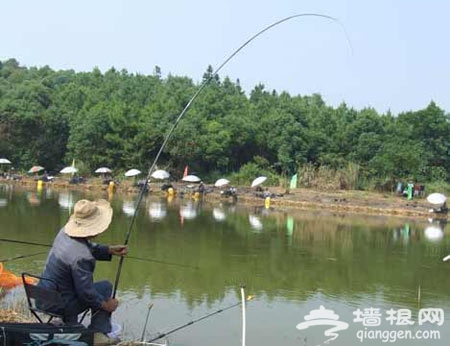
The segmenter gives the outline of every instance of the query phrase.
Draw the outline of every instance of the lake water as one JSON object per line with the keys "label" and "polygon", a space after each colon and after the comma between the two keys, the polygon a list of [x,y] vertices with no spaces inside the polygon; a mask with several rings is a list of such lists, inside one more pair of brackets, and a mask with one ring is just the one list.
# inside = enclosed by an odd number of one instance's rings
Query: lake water
{"label": "lake water", "polygon": [[[245,293],[254,297],[246,306],[246,345],[322,345],[330,337],[323,334],[333,326],[317,325],[298,331],[297,324],[306,322],[304,317],[321,306],[334,312],[347,325],[329,345],[384,345],[381,339],[360,341],[360,337],[373,337],[378,330],[378,337],[397,338],[394,345],[448,345],[450,341],[450,265],[441,260],[450,253],[449,228],[444,223],[377,217],[335,215],[321,211],[312,212],[265,209],[261,199],[261,207],[251,207],[219,201],[196,201],[176,198],[170,201],[165,198],[147,196],[141,203],[129,243],[130,255],[141,259],[125,258],[118,294],[121,304],[113,318],[123,326],[126,338],[140,338],[150,303],[153,303],[146,334],[147,339],[239,302],[241,298],[240,285],[245,285]],[[94,195],[76,191],[44,189],[40,192],[0,184],[0,237],[50,245],[59,228],[66,222],[74,202],[82,198],[108,198],[107,194]],[[171,345],[241,345],[242,325],[241,310],[239,306],[207,318],[166,337]],[[111,228],[97,239],[100,243],[123,244],[134,210],[136,195],[116,196],[111,201],[114,211]],[[18,274],[24,271],[40,273],[45,263],[46,254],[3,263],[6,268]],[[47,251],[45,247],[0,241],[0,260],[18,255]],[[112,263],[97,262],[96,278],[114,281],[118,260],[114,259]],[[417,332],[424,337],[435,331],[439,332],[440,340],[419,340]],[[411,332],[415,338],[399,339],[401,331]],[[21,298],[21,288],[11,293],[16,300]],[[403,321],[415,324],[397,325]]]}

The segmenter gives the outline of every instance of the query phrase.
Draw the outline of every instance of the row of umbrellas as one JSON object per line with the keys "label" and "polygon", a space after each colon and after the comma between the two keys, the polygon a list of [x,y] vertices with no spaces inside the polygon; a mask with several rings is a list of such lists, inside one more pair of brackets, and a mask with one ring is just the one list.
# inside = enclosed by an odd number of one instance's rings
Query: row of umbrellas
{"label": "row of umbrellas", "polygon": [[[151,176],[155,179],[166,179],[170,177],[170,175],[167,171],[163,170],[157,170],[153,172]],[[78,170],[78,169],[72,166],[70,166],[63,168],[60,172],[60,173],[67,174],[73,174],[79,171]],[[140,175],[142,173],[140,170],[136,169],[131,169],[124,173],[126,177],[132,177]],[[112,173],[112,170],[106,167],[101,167],[96,170],[95,169],[95,173],[104,174]]]}
{"label": "row of umbrellas", "polygon": [[[202,180],[200,178],[194,175],[188,175],[184,177],[183,176],[182,181],[196,183],[196,182],[200,182]],[[251,185],[251,187],[255,187],[260,185],[266,181],[268,177],[263,176],[257,177],[259,178],[254,179]],[[228,179],[222,178],[216,181],[214,185],[216,187],[221,187],[225,186],[231,182]]]}
{"label": "row of umbrellas", "polygon": [[[171,176],[167,171],[163,170],[155,170],[151,175],[152,178],[162,180],[167,179]],[[194,175],[187,175],[182,178],[182,181],[196,183],[200,182],[201,180],[198,176]],[[73,166],[67,166],[60,171],[60,173],[65,174],[74,174],[78,172],[77,168]],[[142,173],[139,169],[131,169],[124,173],[126,177],[133,177],[138,175]],[[261,184],[268,179],[264,176],[261,176],[253,180],[251,187],[255,187]],[[214,185],[217,187],[221,187],[225,186],[231,182],[228,179],[222,178],[216,181]],[[112,170],[107,167],[101,167],[97,169],[96,168],[95,173],[101,174],[105,174],[112,173]],[[37,173],[45,169],[44,167],[36,165],[36,166],[31,167],[28,173]],[[0,158],[0,164],[11,164],[11,161],[5,158]]]}
{"label": "row of umbrellas", "polygon": [[[440,193],[432,193],[427,197],[427,201],[432,204],[438,205],[446,202],[446,196]],[[162,180],[167,179],[171,176],[167,171],[163,170],[157,170],[152,173],[151,177],[155,179],[160,179]],[[183,181],[188,182],[196,183],[202,181],[199,177],[195,175],[187,175],[182,178]],[[255,187],[261,184],[267,180],[267,177],[261,175],[252,181],[251,187]],[[78,169],[73,166],[69,166],[62,169],[59,173],[66,174],[73,174],[78,172]],[[131,177],[136,176],[142,173],[139,169],[129,169],[125,174],[126,177]],[[214,185],[217,187],[222,187],[230,183],[229,179],[221,178],[216,181]],[[106,167],[100,167],[94,172],[96,173],[105,174],[110,173],[113,171]],[[36,173],[45,169],[41,166],[33,166],[27,173]],[[0,164],[11,164],[11,161],[5,158],[0,158]]]}
{"label": "row of umbrellas", "polygon": [[[64,168],[60,171],[60,173],[65,174],[73,174],[78,172],[78,169],[73,166],[69,166]],[[112,172],[112,170],[106,167],[100,167],[94,172],[97,173],[106,174]]]}

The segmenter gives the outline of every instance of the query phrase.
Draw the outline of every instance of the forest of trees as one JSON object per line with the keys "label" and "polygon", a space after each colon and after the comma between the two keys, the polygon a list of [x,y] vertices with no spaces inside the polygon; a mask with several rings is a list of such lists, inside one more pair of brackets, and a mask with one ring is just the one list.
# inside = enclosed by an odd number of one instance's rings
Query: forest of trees
{"label": "forest of trees", "polygon": [[[359,181],[391,181],[401,179],[412,179],[423,182],[439,181],[446,182],[450,181],[450,115],[432,101],[425,109],[397,114],[380,114],[372,108],[356,110],[343,104],[335,108],[326,105],[320,95],[292,96],[286,92],[269,91],[257,84],[247,96],[237,81],[212,75],[212,68],[208,67],[202,80],[212,79],[180,122],[159,161],[158,166],[181,175],[185,166],[205,177],[229,176],[235,174],[265,173],[273,176],[288,177],[295,173],[321,169],[355,171]],[[21,66],[15,59],[0,62],[0,157],[6,157],[13,162],[16,169],[26,169],[36,164],[44,166],[49,172],[58,170],[71,163],[73,159],[88,172],[102,166],[108,166],[119,172],[135,167],[146,171],[155,157],[168,131],[183,108],[203,81],[195,82],[188,77],[172,76],[162,77],[160,68],[156,66],[153,75],[142,75],[112,68],[103,74],[97,67],[91,72],[76,72],[72,70],[55,71],[48,67],[37,68]]]}

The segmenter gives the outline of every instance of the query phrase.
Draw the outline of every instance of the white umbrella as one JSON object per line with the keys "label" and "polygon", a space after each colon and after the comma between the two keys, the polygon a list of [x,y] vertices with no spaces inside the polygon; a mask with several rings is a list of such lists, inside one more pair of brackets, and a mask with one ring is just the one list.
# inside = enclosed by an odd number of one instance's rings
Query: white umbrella
{"label": "white umbrella", "polygon": [[110,173],[112,172],[111,169],[110,169],[106,167],[100,167],[102,168],[98,168],[95,172],[96,173]]}
{"label": "white umbrella", "polygon": [[135,169],[131,169],[126,172],[125,171],[125,176],[127,177],[131,177],[136,176],[142,173],[140,172],[142,171]]}
{"label": "white umbrella", "polygon": [[230,181],[224,178],[220,178],[222,179],[218,179],[215,183],[214,186],[217,187],[221,187],[226,185],[230,183]]}
{"label": "white umbrella", "polygon": [[427,198],[427,200],[429,203],[437,205],[445,203],[446,199],[446,196],[440,193],[431,193]]}
{"label": "white umbrella", "polygon": [[261,184],[267,180],[267,177],[263,176],[261,176],[253,180],[253,183],[252,181],[251,187],[255,187]]}
{"label": "white umbrella", "polygon": [[196,183],[196,182],[200,182],[201,180],[198,176],[192,175],[188,175],[184,177],[183,176],[182,181]]}
{"label": "white umbrella", "polygon": [[4,158],[0,158],[0,165],[7,164],[11,164],[11,160],[10,162],[8,159]]}
{"label": "white umbrella", "polygon": [[167,179],[171,176],[170,175],[167,171],[163,170],[155,170],[151,175],[152,178],[162,180]]}
{"label": "white umbrella", "polygon": [[65,174],[73,174],[79,171],[78,170],[78,169],[72,166],[70,166],[63,168],[60,172],[60,173]]}

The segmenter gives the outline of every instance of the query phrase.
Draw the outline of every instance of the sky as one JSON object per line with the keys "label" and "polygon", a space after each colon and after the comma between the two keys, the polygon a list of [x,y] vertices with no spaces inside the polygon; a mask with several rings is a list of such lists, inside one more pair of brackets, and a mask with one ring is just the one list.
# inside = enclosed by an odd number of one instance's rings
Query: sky
{"label": "sky", "polygon": [[216,68],[250,37],[267,26],[286,17],[303,13],[316,13],[336,18],[338,22],[318,17],[299,17],[283,23],[264,33],[236,55],[219,73],[222,78],[228,76],[234,81],[238,80],[247,94],[261,82],[267,90],[286,91],[293,95],[321,94],[327,104],[336,107],[344,102],[350,107],[360,110],[367,107],[375,108],[380,114],[390,111],[394,114],[424,109],[432,100],[448,113],[450,109],[450,47],[448,43],[450,2],[446,0],[240,0],[163,0],[65,0],[15,0],[3,2],[0,8],[0,61],[15,57],[22,66],[49,66],[54,70],[71,69],[78,71],[90,71],[96,66],[103,72],[113,67],[127,70],[131,73],[152,74],[155,66],[160,66],[164,78],[168,75],[187,76],[199,83],[209,64]]}

